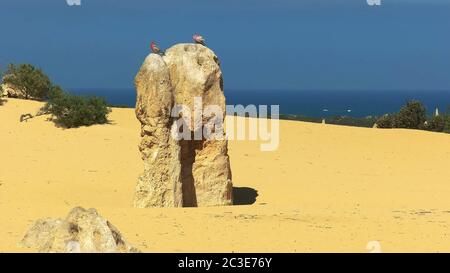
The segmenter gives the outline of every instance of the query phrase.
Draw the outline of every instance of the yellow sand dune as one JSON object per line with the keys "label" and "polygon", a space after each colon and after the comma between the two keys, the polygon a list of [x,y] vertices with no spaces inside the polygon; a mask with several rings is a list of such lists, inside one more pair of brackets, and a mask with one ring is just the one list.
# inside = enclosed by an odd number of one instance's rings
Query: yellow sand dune
{"label": "yellow sand dune", "polygon": [[156,252],[367,252],[366,245],[371,241],[378,241],[385,252],[405,251],[450,252],[450,135],[412,130],[389,130],[358,128],[289,121],[280,121],[280,148],[274,152],[260,152],[258,141],[230,141],[230,153],[234,184],[240,194],[238,202],[248,202],[254,189],[258,194],[255,202],[249,205],[207,208],[169,208],[135,209],[131,206],[136,179],[143,167],[137,147],[139,139],[139,126],[132,109],[114,109],[110,116],[111,124],[73,129],[58,128],[43,116],[20,123],[19,116],[25,113],[35,113],[42,104],[38,102],[9,99],[0,109],[0,252],[32,251],[15,246],[35,219],[46,217],[64,217],[73,206],[93,207],[118,227],[127,239],[143,251]]}

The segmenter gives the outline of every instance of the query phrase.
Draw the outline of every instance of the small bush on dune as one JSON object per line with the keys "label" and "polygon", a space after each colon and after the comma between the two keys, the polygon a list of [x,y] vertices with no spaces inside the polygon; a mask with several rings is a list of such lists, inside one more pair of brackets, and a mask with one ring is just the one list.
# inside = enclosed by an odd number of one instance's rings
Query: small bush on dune
{"label": "small bush on dune", "polygon": [[448,133],[450,133],[450,115],[448,116],[447,117],[447,118],[445,126],[443,132]]}
{"label": "small bush on dune", "polygon": [[449,107],[446,114],[444,118],[445,122],[443,132],[450,133],[450,107]]}
{"label": "small bush on dune", "polygon": [[7,70],[2,78],[4,83],[8,83],[21,90],[26,99],[46,100],[47,102],[37,115],[50,114],[55,118],[55,122],[64,127],[69,128],[83,126],[87,126],[95,124],[103,124],[108,122],[107,117],[110,111],[106,102],[103,98],[95,97],[84,97],[69,94],[63,91],[61,87],[54,85],[43,71],[29,64],[22,64],[18,65],[10,64]]}
{"label": "small bush on dune", "polygon": [[437,132],[443,132],[450,133],[450,109],[448,109],[446,114],[442,115],[434,116],[428,119],[426,115],[426,109],[422,103],[418,101],[408,101],[406,105],[401,108],[401,110],[397,113],[389,115],[385,115],[378,119],[377,122],[378,128],[399,128],[416,129],[427,130]]}
{"label": "small bush on dune", "polygon": [[51,97],[42,110],[44,112],[51,114],[55,117],[55,121],[62,126],[68,128],[72,128],[82,126],[87,126],[97,124],[104,124],[108,122],[107,117],[110,111],[105,100],[103,98],[95,97],[86,97],[73,95],[63,92],[59,87],[55,87],[52,91]]}
{"label": "small bush on dune", "polygon": [[424,106],[421,102],[417,101],[408,101],[405,106],[402,107],[398,113],[389,115],[385,115],[377,120],[377,124],[379,128],[396,128],[419,129],[424,129],[424,124],[426,120],[426,110]]}
{"label": "small bush on dune", "polygon": [[395,119],[395,127],[397,128],[420,129],[423,125],[426,120],[426,109],[422,103],[418,101],[408,101],[406,105],[400,109],[400,111],[396,114]]}
{"label": "small bush on dune", "polygon": [[394,128],[395,124],[395,115],[388,115],[388,114],[379,118],[376,123],[378,128]]}
{"label": "small bush on dune", "polygon": [[362,127],[366,127],[368,128],[373,126],[373,124],[378,120],[374,117],[370,116],[358,118],[357,117],[345,116],[330,116],[325,119],[327,124],[332,124],[350,126]]}
{"label": "small bush on dune", "polygon": [[29,64],[22,64],[18,65],[10,64],[3,78],[3,82],[10,84],[14,86],[23,91],[25,99],[34,99],[43,100],[48,99],[49,92],[52,88],[52,84],[50,80],[47,75],[45,75],[43,71]]}
{"label": "small bush on dune", "polygon": [[[2,97],[3,91],[1,84],[0,87],[0,105],[3,105],[4,101]],[[0,76],[1,78],[1,73]]]}
{"label": "small bush on dune", "polygon": [[437,116],[435,116],[429,120],[427,122],[424,126],[423,124],[423,129],[436,132],[444,132],[444,129],[446,125],[446,117],[441,115]]}

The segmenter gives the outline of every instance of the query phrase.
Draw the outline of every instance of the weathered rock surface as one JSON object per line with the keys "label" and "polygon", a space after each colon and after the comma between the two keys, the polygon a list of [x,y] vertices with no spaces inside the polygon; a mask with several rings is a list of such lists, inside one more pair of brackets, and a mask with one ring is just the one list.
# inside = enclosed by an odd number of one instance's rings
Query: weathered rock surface
{"label": "weathered rock surface", "polygon": [[37,220],[33,226],[28,231],[19,245],[23,247],[34,248],[40,252],[55,253],[77,253],[82,252],[93,253],[97,252],[102,253],[123,253],[140,252],[128,243],[117,229],[108,221],[100,216],[95,209],[84,209],[80,207],[73,208],[65,219],[53,219],[49,218]]}
{"label": "weathered rock surface", "polygon": [[25,93],[21,90],[15,86],[11,84],[7,83],[2,83],[1,86],[0,90],[2,90],[2,94],[0,94],[1,95],[5,96],[3,97],[17,98],[22,99],[26,98]]}
{"label": "weathered rock surface", "polygon": [[182,188],[180,174],[181,167],[180,156],[180,147],[171,136],[171,132],[172,120],[170,116],[171,110],[174,104],[173,89],[171,84],[169,71],[162,57],[156,54],[150,54],[144,62],[136,78],[135,84],[138,91],[137,96],[136,115],[141,123],[141,142],[139,146],[144,164],[144,173],[139,177],[134,200],[134,207],[160,206],[165,207],[175,207],[182,206],[181,192]]}
{"label": "weathered rock surface", "polygon": [[[232,186],[230,165],[226,141],[223,130],[217,130],[214,124],[223,124],[225,116],[225,98],[223,92],[223,85],[222,74],[217,56],[209,49],[203,45],[191,44],[178,44],[167,50],[164,56],[149,54],[135,79],[137,94],[136,115],[141,123],[142,133],[142,140],[139,147],[144,161],[144,172],[138,181],[134,203],[135,207],[177,207],[181,206],[188,207],[228,205],[232,204]],[[183,105],[190,109],[191,121],[187,126],[191,139],[175,140],[171,134],[171,128],[179,118],[171,116],[171,109],[176,105]],[[194,104],[200,102],[203,110],[212,105],[221,115],[204,115],[194,121],[194,117],[200,112],[194,110]],[[214,139],[199,135],[206,126],[214,135]]]}

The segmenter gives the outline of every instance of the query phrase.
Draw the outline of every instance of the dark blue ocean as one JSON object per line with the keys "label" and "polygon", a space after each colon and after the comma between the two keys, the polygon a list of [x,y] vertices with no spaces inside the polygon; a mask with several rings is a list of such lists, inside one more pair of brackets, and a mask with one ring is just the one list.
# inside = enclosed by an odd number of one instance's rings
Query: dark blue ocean
{"label": "dark blue ocean", "polygon": [[[238,104],[247,105],[251,104],[260,105],[280,105],[280,113],[302,115],[313,117],[323,117],[341,115],[356,117],[364,117],[372,115],[381,115],[398,111],[407,100],[414,99],[422,101],[425,105],[429,113],[433,113],[436,107],[442,112],[445,112],[450,105],[450,91],[348,91],[336,91],[316,90],[312,91],[298,90],[225,90],[225,93],[228,105],[234,105]],[[136,96],[134,89],[87,89],[72,89],[71,93],[82,95],[93,95],[105,97],[110,104],[134,107]]]}

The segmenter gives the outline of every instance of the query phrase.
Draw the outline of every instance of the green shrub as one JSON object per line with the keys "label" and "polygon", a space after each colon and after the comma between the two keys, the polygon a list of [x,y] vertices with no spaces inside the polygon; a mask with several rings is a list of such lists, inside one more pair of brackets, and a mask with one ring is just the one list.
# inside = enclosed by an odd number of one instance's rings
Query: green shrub
{"label": "green shrub", "polygon": [[448,108],[447,112],[444,117],[445,123],[444,127],[443,132],[450,133],[450,106],[449,109]]}
{"label": "green shrub", "polygon": [[56,123],[64,127],[69,128],[84,126],[88,126],[96,124],[104,124],[108,122],[107,117],[110,111],[105,100],[103,98],[78,96],[65,93],[58,87],[54,87],[51,93],[51,97],[42,110],[44,112],[52,114],[55,118]]}
{"label": "green shrub", "polygon": [[48,99],[49,92],[52,88],[52,84],[48,76],[43,73],[41,69],[36,68],[29,64],[21,64],[17,66],[13,64],[10,64],[3,78],[3,83],[8,83],[16,87],[24,92],[25,99],[37,99],[41,100]]}
{"label": "green shrub", "polygon": [[360,117],[340,116],[330,116],[325,119],[327,124],[343,125],[347,126],[364,127],[371,128],[377,120],[377,118],[372,116]]}
{"label": "green shrub", "polygon": [[48,99],[49,101],[54,100],[63,96],[66,95],[61,87],[57,85],[53,86],[52,87],[48,95]]}
{"label": "green shrub", "polygon": [[423,129],[436,132],[443,132],[446,125],[446,117],[442,116],[443,115],[439,115],[433,117],[427,121],[426,125],[422,126],[424,127]]}
{"label": "green shrub", "polygon": [[446,122],[444,127],[443,132],[448,133],[450,133],[450,116],[447,116],[446,118]]}
{"label": "green shrub", "polygon": [[418,101],[408,101],[405,106],[402,107],[398,113],[389,115],[385,115],[378,119],[377,124],[379,128],[396,128],[419,129],[425,129],[426,113],[426,109],[422,103]]}
{"label": "green shrub", "polygon": [[421,102],[417,101],[408,101],[406,105],[401,108],[399,112],[395,116],[395,128],[420,129],[423,125],[426,120],[426,110],[424,106]]}
{"label": "green shrub", "polygon": [[376,123],[378,128],[395,128],[395,115],[391,115],[387,114],[378,119]]}
{"label": "green shrub", "polygon": [[319,123],[323,120],[321,118],[304,116],[304,115],[286,114],[280,114],[279,117],[280,120],[290,120],[303,121],[308,122]]}

